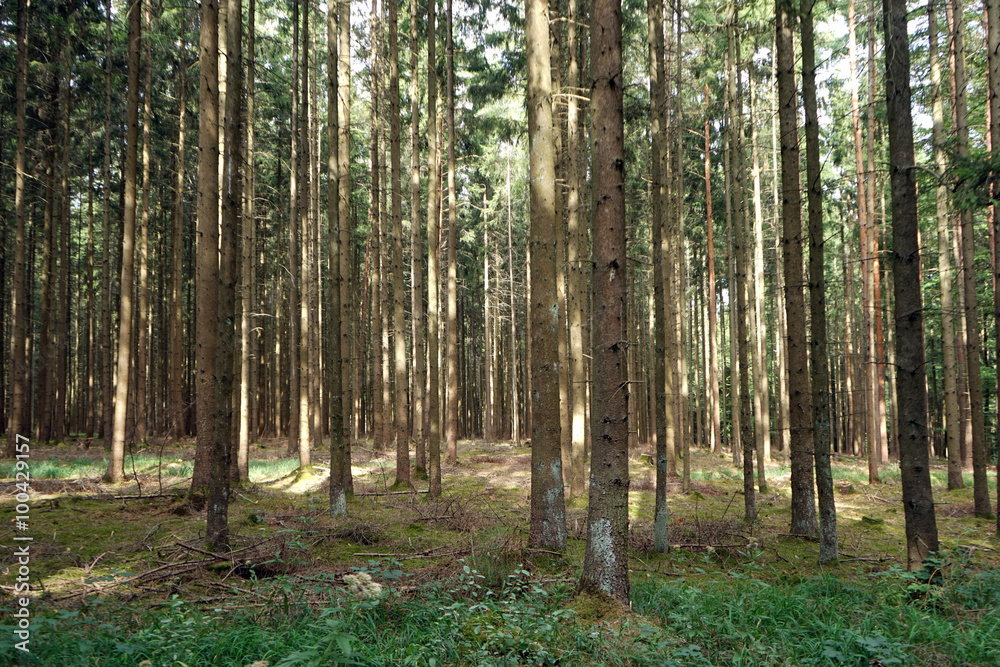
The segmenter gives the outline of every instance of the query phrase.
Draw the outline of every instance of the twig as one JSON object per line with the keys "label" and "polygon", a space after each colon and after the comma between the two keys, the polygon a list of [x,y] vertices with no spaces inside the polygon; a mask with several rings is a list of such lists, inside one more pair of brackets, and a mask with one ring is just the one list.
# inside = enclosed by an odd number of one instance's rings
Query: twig
{"label": "twig", "polygon": [[[142,499],[165,498],[178,498],[177,494],[146,494],[144,495],[128,495],[112,496],[112,500],[125,500]],[[90,499],[100,499],[100,497],[96,497],[94,498],[87,498]]]}
{"label": "twig", "polygon": [[565,557],[565,554],[553,551],[542,549],[533,548],[529,548],[525,550],[532,553],[542,553],[560,557]]}

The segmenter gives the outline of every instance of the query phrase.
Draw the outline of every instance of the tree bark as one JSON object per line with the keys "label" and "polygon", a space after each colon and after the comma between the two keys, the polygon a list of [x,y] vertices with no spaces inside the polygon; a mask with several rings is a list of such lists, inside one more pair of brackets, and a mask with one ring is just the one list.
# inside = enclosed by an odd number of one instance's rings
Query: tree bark
{"label": "tree bark", "polygon": [[550,49],[547,0],[525,0],[528,75],[527,96],[529,151],[531,274],[531,319],[532,355],[531,366],[532,384],[531,503],[529,541],[533,547],[562,550],[566,547],[566,527],[562,472],[557,330],[561,326],[556,281],[556,225],[561,224],[556,215],[556,185]]}
{"label": "tree bark", "polygon": [[905,0],[883,0],[887,109],[891,187],[893,245],[893,273],[895,302],[897,386],[899,410],[900,461],[907,547],[908,566],[913,570],[939,548],[931,485],[928,453],[923,315],[923,307],[920,289],[920,261],[915,170],[911,111],[909,42],[907,32],[907,9]]}
{"label": "tree bark", "polygon": [[410,156],[411,285],[411,343],[413,360],[411,405],[412,411],[412,436],[416,446],[415,461],[417,476],[423,474],[426,468],[425,441],[423,432],[425,391],[425,339],[423,293],[423,244],[420,214],[419,109],[420,97],[418,90],[419,55],[417,22],[418,18],[418,0],[410,0],[410,97],[411,101]]}
{"label": "tree bark", "polygon": [[816,87],[816,67],[813,23],[815,0],[808,0],[800,16],[801,26],[803,99],[805,114],[806,160],[808,191],[809,274],[810,291],[812,420],[814,436],[817,493],[819,504],[820,549],[819,562],[823,564],[838,560],[838,540],[836,510],[831,465],[830,386],[827,341],[825,260],[825,237],[823,225],[823,207],[818,113]]}
{"label": "tree bark", "polygon": [[628,557],[628,492],[629,484],[627,423],[629,388],[626,372],[626,306],[627,272],[625,214],[625,176],[621,5],[619,0],[594,0],[591,11],[591,66],[593,197],[593,360],[592,463],[587,525],[587,542],[580,587],[584,591],[596,589],[626,605],[629,599]]}
{"label": "tree bark", "polygon": [[428,240],[427,280],[428,288],[427,328],[429,394],[428,472],[430,480],[430,496],[437,497],[441,492],[440,447],[440,413],[441,409],[439,390],[439,316],[440,312],[439,293],[440,278],[439,273],[440,248],[439,227],[440,192],[440,158],[438,149],[437,96],[438,92],[436,46],[436,0],[430,0],[428,7],[427,27],[428,59],[427,73],[428,83],[428,119],[429,173],[427,226]]}
{"label": "tree bark", "polygon": [[814,537],[817,529],[813,467],[814,448],[804,293],[799,157],[793,29],[788,0],[779,0],[776,5],[776,51],[781,153],[782,245],[783,271],[786,304],[790,402],[792,514],[790,533]]}
{"label": "tree bark", "polygon": [[26,94],[28,35],[30,17],[28,0],[17,0],[15,105],[16,142],[15,165],[15,215],[13,292],[11,301],[10,382],[10,394],[5,453],[9,458],[17,455],[18,435],[28,435],[25,431],[27,415],[30,411],[26,390],[27,360],[25,355],[27,328],[27,271],[25,251],[26,209],[25,155],[26,151]]}
{"label": "tree bark", "polygon": [[121,480],[123,471],[129,380],[131,365],[133,314],[133,282],[136,209],[136,176],[138,153],[139,77],[142,2],[137,0],[128,10],[128,63],[126,121],[126,169],[124,177],[124,190],[125,206],[123,224],[122,261],[121,265],[119,337],[111,456],[104,480],[115,483]]}

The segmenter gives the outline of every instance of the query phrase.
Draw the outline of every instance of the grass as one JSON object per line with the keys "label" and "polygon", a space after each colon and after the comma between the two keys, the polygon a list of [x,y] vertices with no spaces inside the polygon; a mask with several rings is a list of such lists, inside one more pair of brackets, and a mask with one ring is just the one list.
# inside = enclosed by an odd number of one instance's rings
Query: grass
{"label": "grass", "polygon": [[[879,486],[868,488],[865,461],[838,460],[834,479],[853,483],[857,493],[837,497],[842,562],[819,568],[815,542],[786,537],[790,509],[787,466],[779,461],[767,467],[769,492],[758,495],[759,523],[742,523],[742,477],[726,458],[695,452],[691,493],[672,488],[668,496],[674,550],[665,555],[652,552],[652,468],[638,458],[632,463],[631,610],[573,594],[584,552],[585,501],[568,502],[569,545],[563,558],[527,548],[527,449],[465,442],[460,464],[444,468],[445,495],[435,500],[424,494],[384,495],[394,480],[391,454],[358,447],[354,462],[355,496],[347,519],[329,519],[323,475],[299,480],[280,443],[252,451],[251,484],[238,490],[229,509],[235,548],[244,548],[229,561],[204,554],[204,510],[180,495],[135,499],[136,480],[113,486],[98,483],[105,466],[102,450],[32,446],[32,654],[14,653],[12,625],[0,625],[0,665],[12,654],[24,665],[235,665],[434,665],[992,665],[1000,651],[1000,559],[992,522],[971,515],[971,488],[945,492],[942,463],[934,471],[943,554],[943,585],[931,585],[905,571],[899,481],[887,466]],[[134,468],[147,496],[162,475],[179,491],[187,486],[191,447],[138,450]],[[385,589],[377,600],[350,596],[343,575],[364,571]],[[13,504],[12,480],[0,484],[0,507]],[[11,588],[3,581],[0,603],[10,605]]]}

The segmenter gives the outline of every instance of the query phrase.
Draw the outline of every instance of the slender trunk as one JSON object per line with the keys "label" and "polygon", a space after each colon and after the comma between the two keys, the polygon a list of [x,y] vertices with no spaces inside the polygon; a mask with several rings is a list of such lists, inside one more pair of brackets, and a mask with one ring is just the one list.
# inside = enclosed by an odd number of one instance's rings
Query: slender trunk
{"label": "slender trunk", "polygon": [[709,98],[708,83],[705,87],[704,153],[706,223],[706,265],[708,285],[708,354],[708,410],[711,423],[710,446],[714,453],[722,453],[721,431],[721,400],[719,387],[718,312],[716,286],[715,251],[712,189],[711,182],[710,124],[707,110]]}
{"label": "slender trunk", "polygon": [[151,158],[152,92],[152,41],[149,35],[152,29],[151,2],[145,2],[143,8],[144,40],[145,61],[143,69],[144,78],[143,87],[142,172],[142,212],[140,222],[139,268],[136,358],[135,434],[135,440],[145,440],[148,426],[148,412],[147,397],[149,393],[148,367],[149,347],[148,325],[149,315],[149,257],[150,191],[152,186],[150,178]]}
{"label": "slender trunk", "polygon": [[654,534],[655,549],[663,554],[669,550],[668,529],[669,516],[666,502],[668,475],[667,433],[669,416],[666,405],[670,397],[666,392],[667,354],[665,286],[664,265],[666,252],[664,234],[664,203],[665,187],[662,169],[664,148],[663,144],[665,103],[663,61],[664,48],[663,21],[663,6],[661,0],[650,0],[647,5],[648,43],[650,70],[650,132],[651,136],[650,175],[653,281],[654,340],[653,389],[651,393],[655,406],[655,454],[656,472]]}
{"label": "slender trunk", "polygon": [[168,348],[169,384],[169,395],[171,422],[170,432],[175,439],[181,439],[186,432],[184,415],[183,388],[183,262],[183,237],[185,220],[184,211],[186,128],[187,85],[185,48],[182,43],[178,49],[178,58],[176,66],[178,86],[178,127],[175,160],[176,177],[173,204],[173,219],[171,248],[170,315]]}
{"label": "slender trunk", "polygon": [[136,2],[128,10],[128,36],[129,40],[126,121],[126,168],[124,180],[125,208],[124,212],[120,293],[120,325],[111,458],[104,479],[110,482],[119,482],[123,474],[124,452],[126,435],[125,431],[128,401],[129,376],[131,368],[133,313],[133,273],[136,209],[136,173],[138,154],[139,76],[142,2]]}
{"label": "slender trunk", "polygon": [[821,167],[816,82],[816,67],[813,21],[815,0],[809,0],[801,15],[803,101],[805,112],[806,160],[808,192],[809,275],[810,290],[812,417],[814,436],[817,494],[819,507],[820,543],[819,563],[824,564],[836,560],[838,556],[838,541],[835,500],[831,463],[831,429],[829,415],[829,366],[827,344],[825,259],[825,236],[823,226]]}
{"label": "slender trunk", "polygon": [[447,376],[446,427],[447,463],[454,465],[457,461],[458,417],[458,370],[457,267],[457,235],[456,230],[458,223],[457,200],[455,172],[455,122],[453,20],[452,0],[447,0],[446,54],[447,58],[447,84],[446,119],[448,130],[448,245],[446,341]]}
{"label": "slender trunk", "polygon": [[770,461],[771,453],[770,414],[770,396],[766,344],[769,327],[765,313],[765,294],[763,243],[763,219],[760,166],[758,144],[758,135],[755,108],[757,84],[751,76],[751,109],[750,116],[754,212],[753,223],[752,299],[753,303],[752,356],[754,391],[754,404],[758,486],[761,493],[767,493],[765,463]]}
{"label": "slender trunk", "polygon": [[440,312],[439,293],[439,265],[440,253],[439,220],[440,191],[437,112],[437,93],[436,22],[437,0],[429,0],[427,23],[428,63],[427,69],[428,87],[428,135],[429,157],[428,218],[428,252],[427,273],[428,293],[427,328],[429,395],[428,472],[430,479],[430,495],[436,498],[441,492],[440,447],[439,342],[439,316]]}
{"label": "slender trunk", "polygon": [[425,341],[423,291],[424,272],[423,265],[423,241],[420,216],[419,117],[418,71],[419,65],[418,32],[417,28],[418,14],[418,0],[410,0],[410,86],[409,90],[411,102],[410,157],[411,284],[411,341],[413,361],[412,380],[412,436],[416,446],[415,462],[418,477],[426,470],[425,444],[423,428],[424,416],[423,412],[425,396]]}
{"label": "slender trunk", "polygon": [[938,49],[938,10],[935,1],[931,0],[928,5],[928,31],[933,123],[932,136],[935,168],[939,181],[935,190],[938,245],[938,270],[941,288],[941,310],[943,361],[946,447],[948,462],[948,489],[954,489],[963,487],[959,442],[961,421],[959,410],[957,389],[956,344],[952,296],[952,277],[950,228],[949,193],[945,178],[948,167],[948,160],[945,147],[946,131],[944,124],[944,106],[941,85],[941,70]]}

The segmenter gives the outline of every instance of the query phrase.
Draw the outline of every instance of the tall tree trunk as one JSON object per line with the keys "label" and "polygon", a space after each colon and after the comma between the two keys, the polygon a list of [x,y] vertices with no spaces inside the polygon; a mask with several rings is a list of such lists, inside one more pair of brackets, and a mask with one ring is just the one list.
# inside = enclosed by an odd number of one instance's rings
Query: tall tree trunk
{"label": "tall tree trunk", "polygon": [[149,256],[150,192],[152,185],[150,178],[151,159],[152,91],[152,41],[149,34],[152,30],[151,2],[146,2],[143,7],[144,43],[145,60],[143,71],[142,186],[142,212],[140,221],[139,267],[136,360],[135,432],[134,437],[140,441],[145,439],[148,427],[148,407],[149,381],[148,374],[149,340],[148,331],[149,309]]}
{"label": "tall tree trunk", "polygon": [[650,171],[651,221],[653,277],[654,342],[653,385],[652,397],[655,403],[655,451],[656,473],[654,531],[655,549],[663,554],[669,550],[667,496],[667,459],[668,419],[674,416],[665,408],[670,396],[666,393],[667,353],[665,286],[664,265],[666,252],[664,234],[664,205],[665,185],[663,181],[663,158],[664,112],[666,100],[663,62],[664,48],[663,21],[663,6],[661,0],[649,0],[647,10],[650,92],[650,132],[651,136]]}
{"label": "tall tree trunk", "polygon": [[420,216],[419,119],[418,69],[419,65],[418,32],[417,28],[418,14],[418,0],[410,0],[410,86],[409,90],[411,102],[410,157],[411,284],[411,343],[413,360],[411,405],[412,409],[412,435],[416,448],[414,461],[418,477],[426,470],[425,443],[423,428],[424,416],[423,412],[425,396],[425,339],[423,293],[423,241]]}
{"label": "tall tree trunk", "polygon": [[[351,382],[351,371],[352,367],[350,325],[352,308],[351,301],[350,259],[351,255],[351,189],[350,166],[351,135],[350,122],[351,93],[350,20],[350,0],[338,0],[339,13],[338,28],[338,178],[338,210],[339,224],[341,363],[342,382],[341,389],[345,435],[351,432],[352,397]],[[346,438],[343,450],[344,493],[350,496],[353,492],[353,481],[351,473],[351,450],[349,438]]]}
{"label": "tall tree trunk", "polygon": [[102,215],[102,302],[101,325],[102,338],[101,353],[101,402],[102,406],[101,431],[106,449],[110,451],[113,414],[112,386],[113,378],[111,355],[113,340],[111,311],[112,307],[112,261],[110,240],[111,232],[111,108],[112,83],[111,32],[111,0],[108,0],[105,21],[106,26],[105,41],[105,103],[104,126],[103,198]]}
{"label": "tall tree trunk", "polygon": [[779,0],[776,5],[776,52],[781,152],[781,172],[783,271],[787,315],[791,442],[790,446],[792,499],[791,534],[814,536],[817,529],[813,467],[813,436],[810,381],[808,367],[808,346],[803,288],[804,282],[803,270],[800,180],[794,50],[792,21],[787,0]]}
{"label": "tall tree trunk", "polygon": [[247,45],[245,120],[245,156],[247,167],[243,183],[244,188],[241,239],[240,298],[240,345],[239,422],[236,449],[231,476],[233,482],[237,483],[249,480],[249,450],[254,409],[254,392],[253,371],[257,336],[253,334],[255,275],[254,256],[256,233],[255,202],[256,166],[254,121],[255,115],[256,56],[255,49],[255,0],[249,0],[248,6]]}
{"label": "tall tree trunk", "polygon": [[556,225],[561,223],[556,214],[555,146],[552,107],[552,88],[547,0],[525,0],[528,78],[527,95],[529,146],[531,277],[531,311],[530,334],[532,338],[532,419],[530,517],[529,541],[533,547],[563,550],[566,546],[566,527],[562,472],[557,330],[560,326],[556,263]]}
{"label": "tall tree trunk", "polygon": [[216,359],[219,273],[219,161],[218,30],[219,26],[218,7],[214,0],[208,0],[201,5],[201,22],[199,42],[199,148],[196,262],[196,329],[199,333],[199,343],[196,349],[196,389],[197,433],[195,472],[192,481],[192,491],[202,491],[210,485],[212,467],[220,464],[214,460],[215,388],[217,381]]}
{"label": "tall tree trunk", "polygon": [[299,332],[298,347],[299,370],[298,403],[299,427],[299,467],[301,471],[311,471],[312,425],[311,421],[315,408],[310,399],[310,386],[317,366],[311,356],[311,336],[310,313],[314,308],[311,297],[312,271],[310,235],[311,226],[309,212],[311,200],[311,144],[309,116],[309,56],[312,49],[309,36],[310,16],[310,3],[304,2],[300,12],[302,21],[300,54],[302,59],[300,66],[301,90],[299,105],[299,169],[297,211],[293,214],[298,216],[299,247],[294,250],[298,255],[299,267],[299,301],[298,306]]}
{"label": "tall tree trunk", "polygon": [[17,6],[15,96],[16,101],[15,206],[15,216],[13,292],[11,301],[10,382],[10,396],[5,453],[9,457],[15,456],[18,451],[18,435],[28,435],[24,432],[30,408],[26,386],[27,366],[25,339],[27,335],[27,277],[25,232],[26,228],[25,180],[26,126],[26,92],[29,16],[29,0],[18,0]]}
{"label": "tall tree trunk", "polygon": [[136,210],[136,174],[138,154],[139,76],[142,2],[137,2],[128,9],[128,64],[126,120],[126,169],[124,177],[125,208],[124,212],[120,293],[120,326],[111,457],[104,478],[107,482],[117,482],[121,480],[123,471],[129,380],[131,366],[133,314],[133,283]]}
{"label": "tall tree trunk", "polygon": [[342,247],[339,226],[343,219],[340,215],[340,164],[338,136],[341,122],[338,103],[339,83],[337,17],[338,6],[331,1],[327,7],[327,93],[328,113],[327,138],[329,146],[327,161],[327,216],[330,276],[328,321],[329,355],[327,396],[329,401],[330,421],[330,514],[334,519],[347,513],[345,478],[345,444],[347,439],[344,416],[342,359],[342,318],[341,297],[343,280],[341,254],[346,250]]}
{"label": "tall tree trunk", "polygon": [[710,425],[710,447],[714,453],[722,453],[721,428],[721,400],[719,386],[718,336],[714,230],[712,207],[710,125],[708,114],[709,92],[707,82],[705,88],[704,155],[706,218],[706,264],[708,287],[708,315],[709,319],[708,334],[708,406]]}
{"label": "tall tree trunk", "polygon": [[923,312],[920,284],[920,265],[915,168],[911,111],[909,42],[907,32],[907,9],[905,0],[883,0],[887,109],[891,187],[893,246],[893,273],[895,302],[897,386],[899,404],[900,464],[909,568],[915,569],[931,554],[938,551],[938,538],[931,486],[928,450]]}
{"label": "tall tree trunk", "polygon": [[587,542],[580,587],[583,591],[596,589],[626,605],[629,599],[628,557],[628,492],[629,484],[627,423],[629,389],[626,367],[627,332],[625,311],[627,282],[625,214],[625,176],[621,5],[619,0],[594,0],[591,12],[591,66],[593,197],[593,286],[594,324],[593,359],[594,369],[591,478],[587,525]]}
{"label": "tall tree trunk", "polygon": [[409,404],[407,400],[407,371],[405,329],[405,289],[403,265],[401,167],[401,146],[398,35],[398,2],[388,2],[389,96],[390,145],[392,270],[393,296],[394,376],[395,389],[394,434],[396,449],[396,483],[410,485],[409,434]]}
{"label": "tall tree trunk", "polygon": [[736,30],[738,18],[736,5],[735,1],[729,3],[727,14],[727,81],[726,100],[730,147],[728,166],[735,199],[732,209],[732,252],[735,262],[733,290],[735,294],[735,327],[733,343],[737,348],[739,375],[739,422],[738,437],[734,437],[734,453],[739,447],[742,455],[745,521],[752,523],[756,520],[757,513],[754,486],[755,429],[750,382],[748,312],[750,297],[750,281],[747,275],[748,261],[746,207],[744,172],[743,121],[740,84],[739,47]]}
{"label": "tall tree trunk", "polygon": [[456,230],[458,222],[455,174],[454,61],[452,0],[447,0],[446,52],[447,56],[447,85],[446,120],[448,131],[448,246],[446,343],[447,375],[446,425],[447,463],[452,464],[457,463],[458,413],[459,396],[458,392],[457,287],[457,237]]}
{"label": "tall tree trunk", "polygon": [[186,432],[184,415],[183,386],[183,284],[183,237],[185,221],[184,210],[187,88],[185,46],[179,48],[176,66],[177,77],[178,125],[175,165],[176,177],[173,204],[173,222],[171,242],[170,315],[168,343],[170,433],[174,439],[181,439]]}
{"label": "tall tree trunk", "polygon": [[956,357],[956,335],[954,321],[952,296],[952,273],[951,256],[953,246],[950,239],[949,193],[945,178],[948,166],[945,144],[944,106],[941,85],[941,70],[938,49],[938,10],[935,1],[931,0],[928,5],[928,31],[933,123],[932,135],[935,169],[939,180],[935,190],[938,245],[938,270],[941,289],[941,309],[945,416],[946,450],[948,461],[948,489],[963,487],[959,439],[961,423],[958,400]]}
{"label": "tall tree trunk", "polygon": [[427,279],[428,289],[427,328],[429,395],[428,472],[430,480],[430,496],[435,497],[441,494],[440,448],[440,416],[441,410],[439,390],[439,316],[440,312],[439,287],[440,283],[439,272],[440,249],[439,224],[440,190],[437,112],[437,93],[436,22],[437,0],[430,0],[428,7],[427,27],[428,59],[427,71],[428,83],[428,119],[429,173],[427,226],[428,246]]}
{"label": "tall tree trunk", "polygon": [[[973,380],[979,373],[978,325],[972,267],[972,222],[970,216],[963,219],[966,272],[965,283],[967,325],[970,329],[968,343],[969,378],[973,425],[974,475],[976,514],[982,516],[989,514],[989,499],[980,501],[980,487],[985,487],[985,469],[980,472],[975,462],[977,449],[980,454],[979,459],[985,464],[987,450],[984,432],[981,446],[976,439],[976,425],[977,411],[982,414],[982,389],[978,387],[979,405]],[[987,46],[989,140],[991,156],[994,161],[1000,148],[1000,2],[996,0],[984,0],[986,20]],[[994,289],[994,315],[996,332],[996,351],[1000,355],[1000,290]],[[993,200],[988,213],[995,224],[997,217],[997,187],[994,183],[991,187]],[[994,254],[1000,257],[1000,233],[994,236]],[[994,282],[1000,285],[1000,271],[994,274]],[[997,502],[1000,509],[1000,484],[998,484]],[[997,516],[997,530],[1000,535],[1000,512]],[[997,472],[1000,479],[1000,457],[998,457]],[[957,17],[963,16],[955,10]],[[982,485],[978,477],[984,478]]]}
{"label": "tall tree trunk", "polygon": [[801,14],[803,102],[805,111],[806,159],[808,193],[809,277],[810,288],[812,417],[814,437],[817,490],[819,508],[820,540],[819,563],[824,564],[836,560],[838,556],[838,541],[835,500],[831,463],[830,391],[826,311],[825,249],[818,113],[816,87],[816,65],[813,23],[815,0],[808,0]]}
{"label": "tall tree trunk", "polygon": [[755,428],[758,486],[761,493],[768,493],[765,465],[771,459],[770,409],[770,396],[766,346],[769,327],[765,313],[766,295],[765,291],[763,245],[763,219],[761,181],[756,116],[757,84],[751,75],[751,110],[750,114],[753,191],[754,204],[752,261],[753,327],[751,332],[754,393]]}
{"label": "tall tree trunk", "polygon": [[577,0],[568,0],[567,23],[567,49],[569,56],[567,72],[567,85],[570,93],[567,103],[567,196],[566,200],[567,218],[568,307],[570,374],[572,385],[571,447],[570,496],[577,497],[583,496],[586,479],[586,405],[588,380],[585,354],[584,321],[588,313],[586,270],[586,225],[581,222],[581,191],[584,187],[581,173],[582,119],[584,114],[580,114],[580,59],[578,55],[577,36],[578,21]]}
{"label": "tall tree trunk", "polygon": [[293,0],[292,22],[293,26],[290,100],[291,104],[290,133],[288,236],[288,326],[288,385],[289,417],[287,455],[298,456],[302,442],[299,387],[303,382],[300,373],[300,322],[299,303],[301,296],[299,249],[300,166],[299,59],[299,47],[300,43],[299,26],[300,0]]}

